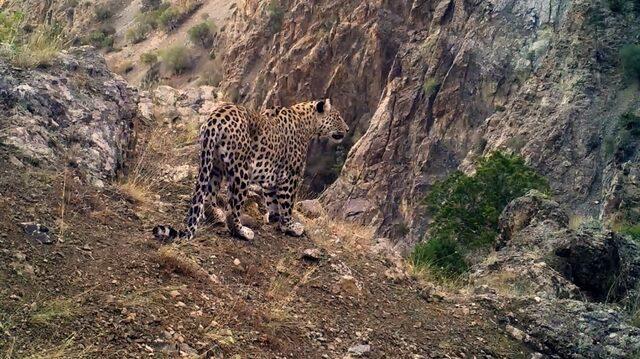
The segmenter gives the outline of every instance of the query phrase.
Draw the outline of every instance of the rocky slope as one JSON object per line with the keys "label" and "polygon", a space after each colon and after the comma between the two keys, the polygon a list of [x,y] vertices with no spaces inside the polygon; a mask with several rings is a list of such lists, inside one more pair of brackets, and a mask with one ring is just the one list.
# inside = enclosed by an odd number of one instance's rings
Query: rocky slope
{"label": "rocky slope", "polygon": [[604,144],[615,134],[617,117],[628,111],[637,111],[640,104],[636,91],[620,75],[617,52],[623,44],[638,42],[638,22],[634,14],[611,13],[605,1],[568,0],[548,3],[528,0],[490,1],[321,1],[293,0],[280,2],[280,8],[269,7],[266,1],[248,0],[241,3],[228,28],[224,59],[226,74],[222,87],[229,98],[255,106],[292,103],[301,98],[332,97],[354,129],[353,147],[337,182],[322,197],[332,215],[364,223],[374,222],[380,233],[409,245],[422,237],[428,223],[420,202],[433,182],[455,169],[469,169],[476,157],[498,148],[519,153],[550,180],[561,201],[584,216],[608,216],[620,210],[621,197],[637,194],[638,152],[620,159]]}
{"label": "rocky slope", "polygon": [[115,178],[116,172],[124,167],[135,144],[134,124],[138,115],[136,91],[121,78],[110,71],[104,60],[92,47],[82,47],[63,52],[53,62],[51,66],[45,69],[26,70],[15,68],[0,60],[0,112],[2,116],[0,123],[0,145],[13,147],[13,161],[17,163],[24,162],[41,166],[62,168],[66,165],[79,169],[81,174],[92,183],[103,187],[105,181]]}

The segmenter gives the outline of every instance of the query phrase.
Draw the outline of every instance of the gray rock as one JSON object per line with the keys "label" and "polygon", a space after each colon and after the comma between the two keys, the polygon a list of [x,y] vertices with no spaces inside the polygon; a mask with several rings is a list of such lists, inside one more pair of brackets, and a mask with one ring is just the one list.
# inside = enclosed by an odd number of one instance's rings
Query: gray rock
{"label": "gray rock", "polygon": [[359,344],[348,348],[348,352],[356,356],[361,356],[371,351],[371,346],[368,344]]}
{"label": "gray rock", "polygon": [[134,121],[137,115],[137,97],[135,91],[129,87],[123,79],[110,71],[101,55],[92,47],[80,47],[64,51],[47,69],[19,70],[0,60],[0,121],[3,125],[0,129],[0,142],[15,148],[17,157],[28,159],[31,164],[78,167],[89,179],[89,184],[115,177],[117,171],[123,168],[135,142]]}
{"label": "gray rock", "polygon": [[320,202],[316,199],[311,200],[304,200],[297,203],[297,207],[300,212],[306,217],[310,219],[315,219],[320,217],[324,215],[325,213],[324,209]]}

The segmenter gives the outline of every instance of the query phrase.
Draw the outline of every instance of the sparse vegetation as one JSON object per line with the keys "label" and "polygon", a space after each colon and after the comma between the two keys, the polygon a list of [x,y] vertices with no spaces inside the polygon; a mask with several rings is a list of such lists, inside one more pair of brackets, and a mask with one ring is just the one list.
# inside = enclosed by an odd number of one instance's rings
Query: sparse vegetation
{"label": "sparse vegetation", "polygon": [[209,20],[205,20],[188,30],[188,34],[191,42],[203,48],[209,48],[213,44],[215,28],[213,22]]}
{"label": "sparse vegetation", "polygon": [[438,91],[440,85],[436,79],[434,78],[427,78],[424,83],[423,86],[423,90],[426,98],[429,98]]}
{"label": "sparse vegetation", "polygon": [[279,1],[280,0],[271,0],[267,8],[267,13],[269,18],[268,23],[270,29],[272,33],[276,33],[280,31],[282,27],[284,18],[284,11]]}
{"label": "sparse vegetation", "polygon": [[97,48],[109,50],[113,49],[115,29],[108,27],[104,27],[97,30],[92,31],[83,41],[85,44],[89,44]]}
{"label": "sparse vegetation", "polygon": [[158,18],[159,23],[161,24],[165,31],[170,32],[178,28],[180,21],[181,16],[177,9],[173,7],[169,7],[160,14]]}
{"label": "sparse vegetation", "polygon": [[126,36],[127,40],[133,44],[139,43],[147,39],[149,33],[154,29],[150,24],[144,23],[138,23],[133,26],[127,30]]}
{"label": "sparse vegetation", "polygon": [[155,10],[159,9],[162,4],[162,0],[142,0],[141,3],[141,10],[142,12],[146,12]]}
{"label": "sparse vegetation", "polygon": [[640,224],[636,224],[634,225],[625,225],[620,228],[619,231],[620,234],[626,235],[630,237],[634,240],[638,242],[640,242]]}
{"label": "sparse vegetation", "polygon": [[24,14],[20,12],[10,12],[0,11],[0,57],[6,58],[16,66],[26,68],[48,66],[66,44],[60,27],[56,25],[52,26],[44,25],[35,28],[27,26]]}
{"label": "sparse vegetation", "polygon": [[640,44],[630,44],[623,47],[620,52],[620,59],[622,68],[624,72],[626,78],[633,81],[640,81]]}
{"label": "sparse vegetation", "polygon": [[634,153],[638,145],[638,141],[640,138],[640,116],[630,111],[620,116],[618,119],[614,133],[607,137],[605,141],[604,148],[605,154],[614,156],[614,160],[620,163],[627,161]]}
{"label": "sparse vegetation", "polygon": [[154,52],[145,52],[147,53],[143,53],[140,57],[141,62],[144,64],[149,66],[154,64],[158,61],[158,57],[156,53]]}
{"label": "sparse vegetation", "polygon": [[100,5],[97,6],[94,11],[94,15],[96,20],[102,22],[112,18],[115,12],[114,9],[114,3],[110,2],[108,2],[108,3]]}
{"label": "sparse vegetation", "polygon": [[176,45],[162,52],[160,56],[163,62],[172,73],[177,74],[181,74],[192,67],[192,60],[188,50],[185,46],[181,45]]}
{"label": "sparse vegetation", "polygon": [[458,275],[468,270],[464,256],[470,252],[493,244],[498,232],[498,218],[505,206],[512,200],[525,194],[532,188],[548,193],[549,189],[547,181],[524,163],[520,157],[496,152],[480,160],[474,175],[470,176],[457,171],[446,179],[435,184],[425,202],[433,220],[426,241],[417,245],[412,255],[412,261],[415,266],[429,267],[444,276]]}
{"label": "sparse vegetation", "polygon": [[44,304],[43,306],[39,308],[31,315],[30,322],[35,325],[44,326],[55,326],[61,322],[72,317],[76,314],[74,310],[73,304],[70,300],[63,299],[59,300],[54,300]]}

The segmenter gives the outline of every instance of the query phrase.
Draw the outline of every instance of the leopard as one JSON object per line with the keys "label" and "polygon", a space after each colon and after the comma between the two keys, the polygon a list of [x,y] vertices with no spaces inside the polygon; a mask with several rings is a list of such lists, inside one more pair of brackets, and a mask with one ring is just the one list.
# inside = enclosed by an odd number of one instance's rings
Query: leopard
{"label": "leopard", "polygon": [[198,177],[185,221],[185,229],[176,229],[168,225],[157,225],[152,231],[155,238],[165,243],[192,239],[205,216],[205,207],[220,192],[222,182],[226,179],[228,195],[226,208],[214,207],[213,215],[217,220],[226,222],[229,231],[233,236],[249,241],[254,239],[254,231],[240,223],[241,212],[252,191],[257,193],[262,202],[259,207],[265,209],[265,221],[279,224],[279,231],[294,237],[301,237],[305,231],[304,225],[293,220],[292,213],[298,191],[304,176],[309,146],[315,140],[325,140],[335,144],[342,142],[349,131],[349,127],[337,109],[333,108],[329,98],[298,103],[289,107],[276,107],[257,112],[237,104],[223,103],[213,109],[200,129],[200,149]]}

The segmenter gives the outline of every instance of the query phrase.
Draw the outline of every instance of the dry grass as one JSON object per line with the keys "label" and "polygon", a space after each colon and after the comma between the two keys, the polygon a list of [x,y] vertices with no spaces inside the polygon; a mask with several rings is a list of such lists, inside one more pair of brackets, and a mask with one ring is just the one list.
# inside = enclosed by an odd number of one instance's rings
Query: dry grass
{"label": "dry grass", "polygon": [[431,284],[436,283],[443,289],[450,292],[456,292],[467,287],[468,283],[465,276],[451,277],[444,277],[435,272],[430,267],[416,267],[410,263],[406,263],[406,272],[409,276],[422,283],[429,283]]}
{"label": "dry grass", "polygon": [[31,314],[30,321],[31,324],[41,326],[57,326],[59,323],[79,315],[78,307],[69,299],[56,299],[46,303],[42,306],[36,309],[34,313]]}
{"label": "dry grass", "polygon": [[308,219],[298,213],[298,217],[302,219],[308,233],[312,234],[314,239],[320,244],[327,245],[334,247],[337,245],[348,252],[356,254],[366,251],[372,246],[375,232],[375,228],[364,226],[354,223],[331,219],[327,217],[320,217],[316,219]]}
{"label": "dry grass", "polygon": [[187,276],[206,283],[216,283],[217,281],[215,277],[211,275],[193,259],[183,252],[179,250],[177,246],[173,245],[161,247],[158,251],[156,259],[159,264],[169,270],[179,274]]}
{"label": "dry grass", "polygon": [[[95,357],[96,351],[92,346],[82,347],[77,346],[74,342],[75,339],[72,335],[60,344],[27,356],[24,359],[61,359],[74,358],[78,359]],[[7,356],[8,359],[11,356]]]}

